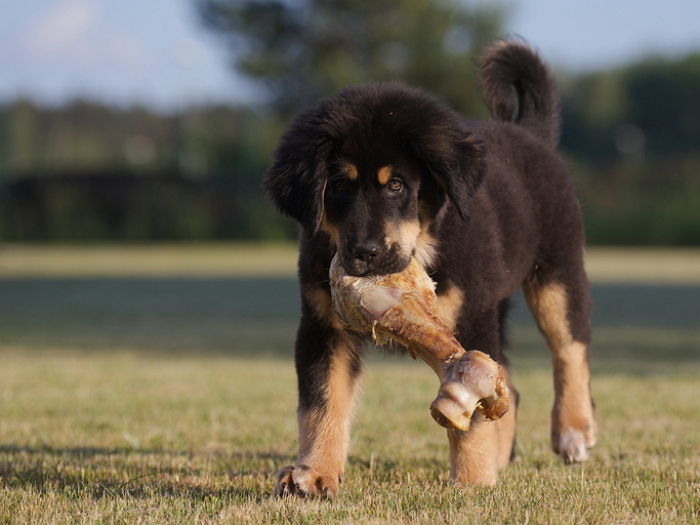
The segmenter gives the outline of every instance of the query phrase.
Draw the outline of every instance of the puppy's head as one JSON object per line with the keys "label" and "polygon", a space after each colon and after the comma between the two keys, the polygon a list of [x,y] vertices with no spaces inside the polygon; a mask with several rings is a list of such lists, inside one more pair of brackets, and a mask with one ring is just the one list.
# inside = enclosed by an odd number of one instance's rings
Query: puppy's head
{"label": "puppy's head", "polygon": [[309,236],[325,232],[336,247],[347,272],[353,275],[369,275],[393,273],[403,270],[414,255],[426,266],[430,265],[432,236],[429,229],[451,204],[462,219],[467,219],[472,198],[483,177],[481,144],[473,140],[459,116],[423,92],[395,83],[350,88],[299,115],[281,141],[274,162],[265,179],[265,188],[281,211],[297,220]]}

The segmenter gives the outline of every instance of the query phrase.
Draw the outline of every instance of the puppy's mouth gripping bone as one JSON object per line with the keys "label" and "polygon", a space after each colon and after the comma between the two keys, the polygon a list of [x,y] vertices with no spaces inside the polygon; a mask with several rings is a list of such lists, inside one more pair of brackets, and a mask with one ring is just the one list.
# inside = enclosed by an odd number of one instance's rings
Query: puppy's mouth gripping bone
{"label": "puppy's mouth gripping bone", "polygon": [[378,276],[358,277],[347,275],[336,254],[333,260],[329,272],[333,305],[338,317],[349,329],[371,334],[376,344],[385,345],[395,342],[407,348],[413,357],[419,356],[436,372],[441,384],[438,395],[431,405],[431,415],[441,426],[467,431],[473,414],[477,410],[490,420],[499,419],[509,409],[509,392],[503,368],[484,353],[476,350],[465,351],[454,336],[452,330],[436,315],[437,301],[434,283],[416,260],[412,259],[406,269],[399,273]]}

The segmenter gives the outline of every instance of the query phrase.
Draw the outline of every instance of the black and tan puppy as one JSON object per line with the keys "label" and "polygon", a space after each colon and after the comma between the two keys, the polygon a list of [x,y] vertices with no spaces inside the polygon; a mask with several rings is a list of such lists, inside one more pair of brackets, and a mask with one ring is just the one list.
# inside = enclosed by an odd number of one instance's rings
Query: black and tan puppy
{"label": "black and tan puppy", "polygon": [[[355,276],[400,272],[414,255],[437,284],[439,315],[454,329],[463,348],[481,350],[503,364],[504,324],[509,298],[521,285],[553,356],[555,395],[551,427],[552,448],[568,463],[585,460],[596,439],[596,426],[590,394],[587,349],[590,338],[590,296],[582,259],[584,239],[580,211],[566,167],[555,151],[559,134],[559,109],[555,86],[545,66],[534,52],[521,43],[504,42],[494,45],[484,56],[481,73],[486,101],[495,121],[468,121],[422,91],[396,83],[354,86],[302,113],[281,140],[274,164],[265,178],[266,189],[281,211],[297,220],[302,226],[299,266],[302,312],[295,352],[299,394],[299,451],[296,465],[281,469],[277,483],[276,494],[336,495],[342,475],[348,447],[351,406],[361,368],[363,338],[344,330],[332,311],[328,280],[329,261],[337,251],[347,272]],[[493,423],[476,417],[469,431],[448,430],[452,479],[464,483],[493,484],[512,456],[515,431],[515,409]]]}

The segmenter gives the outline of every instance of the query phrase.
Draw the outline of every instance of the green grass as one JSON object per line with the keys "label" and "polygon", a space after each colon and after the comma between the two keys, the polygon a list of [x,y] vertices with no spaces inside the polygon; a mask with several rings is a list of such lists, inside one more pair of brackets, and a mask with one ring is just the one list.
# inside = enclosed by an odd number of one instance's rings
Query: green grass
{"label": "green grass", "polygon": [[[270,499],[276,470],[293,461],[296,447],[295,382],[291,351],[298,311],[297,285],[280,260],[265,267],[252,247],[198,247],[191,253],[182,247],[148,248],[151,257],[142,275],[137,271],[146,248],[91,250],[98,263],[91,267],[81,256],[81,249],[60,248],[55,269],[51,265],[53,249],[42,247],[22,251],[22,262],[11,271],[7,251],[0,256],[0,378],[0,522],[171,523],[380,523],[697,523],[700,519],[700,313],[700,286],[690,277],[686,285],[651,276],[621,284],[602,278],[593,286],[596,303],[593,387],[602,435],[591,462],[567,468],[550,452],[548,442],[551,375],[547,352],[519,298],[510,324],[514,379],[522,395],[518,432],[518,460],[508,468],[497,488],[456,488],[447,481],[447,440],[426,409],[438,389],[433,373],[421,362],[383,356],[370,349],[354,426],[348,470],[339,500],[331,502]],[[673,265],[691,267],[694,255],[659,251]],[[70,272],[70,260],[82,260],[83,270]],[[172,258],[185,251],[181,267]],[[239,272],[224,263],[236,259]]]}

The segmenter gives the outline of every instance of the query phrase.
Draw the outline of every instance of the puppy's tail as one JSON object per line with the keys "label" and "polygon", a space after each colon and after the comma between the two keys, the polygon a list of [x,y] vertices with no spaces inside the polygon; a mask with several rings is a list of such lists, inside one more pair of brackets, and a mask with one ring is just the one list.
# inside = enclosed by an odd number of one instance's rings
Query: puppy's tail
{"label": "puppy's tail", "polygon": [[501,41],[491,46],[484,55],[481,66],[481,81],[486,102],[493,117],[499,120],[515,122],[526,128],[554,148],[558,144],[560,132],[560,120],[559,99],[554,82],[546,66],[537,54],[525,44],[517,41]]}

